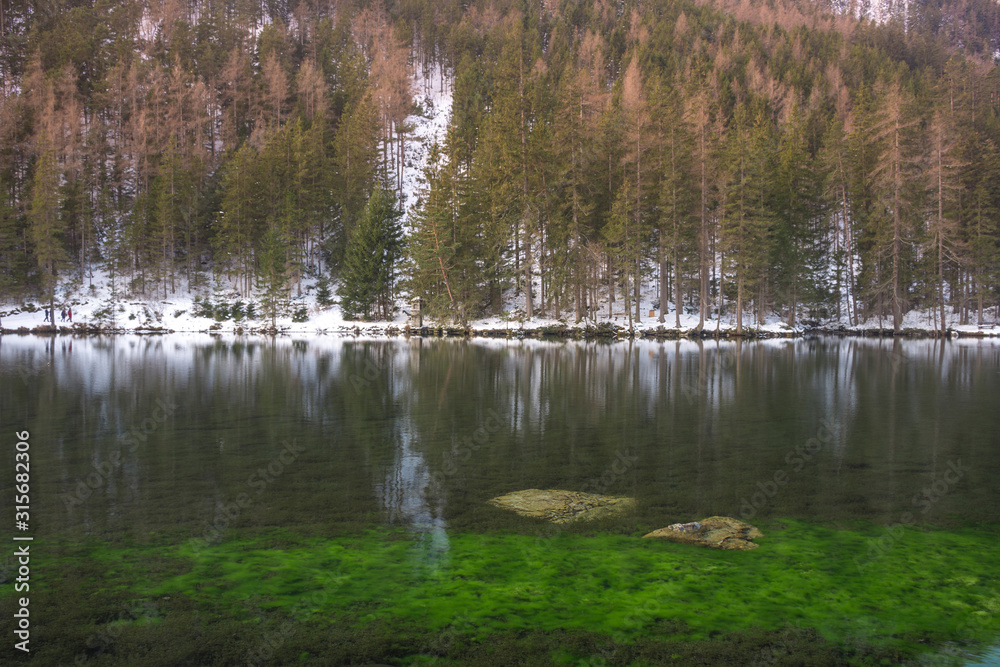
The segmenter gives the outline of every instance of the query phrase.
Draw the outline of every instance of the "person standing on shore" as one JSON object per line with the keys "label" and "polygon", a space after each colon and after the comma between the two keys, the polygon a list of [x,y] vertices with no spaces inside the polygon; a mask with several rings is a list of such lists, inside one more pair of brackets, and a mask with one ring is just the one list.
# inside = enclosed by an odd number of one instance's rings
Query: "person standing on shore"
{"label": "person standing on shore", "polygon": [[47,307],[45,310],[44,308],[45,317],[43,321],[46,322],[50,321],[49,320],[49,310]]}
{"label": "person standing on shore", "polygon": [[70,323],[72,323],[72,312],[71,307],[67,309],[67,315]]}

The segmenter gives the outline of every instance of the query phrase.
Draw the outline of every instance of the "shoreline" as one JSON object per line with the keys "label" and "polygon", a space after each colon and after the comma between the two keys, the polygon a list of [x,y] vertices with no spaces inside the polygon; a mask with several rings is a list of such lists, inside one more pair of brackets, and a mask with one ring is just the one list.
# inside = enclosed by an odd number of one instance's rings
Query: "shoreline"
{"label": "shoreline", "polygon": [[[897,333],[890,328],[850,328],[839,325],[805,327],[783,330],[748,328],[738,334],[731,328],[676,329],[661,326],[653,329],[632,329],[605,322],[594,326],[549,325],[526,328],[478,328],[473,326],[441,325],[414,327],[392,323],[379,323],[347,325],[329,329],[300,329],[290,326],[272,327],[232,326],[227,328],[212,326],[200,329],[175,329],[164,327],[146,327],[124,328],[78,323],[68,326],[39,325],[34,327],[0,328],[0,335],[77,336],[139,335],[150,336],[177,334],[205,334],[217,336],[258,336],[267,337],[297,335],[321,337],[330,336],[364,338],[407,337],[440,338],[489,338],[559,340],[728,340],[794,339],[809,336],[926,339],[942,338],[940,330],[906,328]],[[1000,339],[1000,327],[966,325],[961,329],[947,328],[947,338]]]}

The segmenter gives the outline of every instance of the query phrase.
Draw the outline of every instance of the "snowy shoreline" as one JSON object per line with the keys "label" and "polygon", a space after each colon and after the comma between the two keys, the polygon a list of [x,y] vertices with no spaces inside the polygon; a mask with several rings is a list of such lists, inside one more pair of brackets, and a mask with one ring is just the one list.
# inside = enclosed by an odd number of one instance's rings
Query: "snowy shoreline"
{"label": "snowy shoreline", "polygon": [[[713,320],[699,332],[696,328],[682,328],[649,325],[630,328],[607,321],[575,325],[558,322],[528,322],[505,328],[495,328],[481,321],[467,326],[443,324],[426,324],[419,328],[396,322],[359,322],[327,328],[283,324],[275,327],[258,323],[214,322],[207,327],[178,329],[158,326],[119,327],[82,322],[26,326],[22,323],[15,327],[0,326],[0,335],[68,335],[75,336],[207,334],[221,337],[260,336],[293,336],[379,339],[401,337],[542,339],[549,340],[615,340],[644,339],[661,340],[700,339],[706,340],[735,339],[751,340],[816,336],[907,338],[940,338],[940,331],[927,328],[906,328],[895,334],[891,328],[865,327],[848,327],[838,324],[790,328],[786,326],[745,327],[741,334],[736,333],[735,327],[725,324],[717,328]],[[989,326],[981,328],[976,325],[963,325],[948,329],[949,338],[1000,338],[1000,327]],[[13,319],[5,314],[4,320]]]}
{"label": "snowy shoreline", "polygon": [[[844,318],[817,322],[806,320],[793,327],[773,313],[760,324],[746,312],[742,334],[737,334],[734,313],[706,318],[699,332],[697,310],[684,305],[678,315],[672,303],[667,304],[662,325],[654,288],[643,289],[639,321],[601,299],[597,313],[575,324],[572,313],[524,318],[524,295],[511,291],[504,300],[505,311],[499,316],[483,317],[466,324],[437,322],[425,316],[420,327],[414,327],[407,298],[397,298],[394,320],[371,322],[347,319],[338,304],[321,305],[314,278],[305,279],[301,296],[291,297],[283,312],[272,319],[263,313],[259,301],[251,297],[243,297],[223,284],[210,289],[180,291],[166,298],[114,297],[107,277],[95,271],[93,288],[70,282],[59,287],[51,323],[46,319],[46,304],[33,300],[0,302],[0,334],[78,335],[202,333],[224,335],[273,335],[363,337],[425,336],[506,338],[587,339],[737,339],[795,338],[807,335],[893,337],[891,322],[875,318],[851,327]],[[940,338],[939,320],[932,311],[910,311],[904,316],[899,337]],[[991,320],[981,328],[975,324],[959,325],[957,314],[949,314],[949,337],[1000,338],[1000,326]]]}

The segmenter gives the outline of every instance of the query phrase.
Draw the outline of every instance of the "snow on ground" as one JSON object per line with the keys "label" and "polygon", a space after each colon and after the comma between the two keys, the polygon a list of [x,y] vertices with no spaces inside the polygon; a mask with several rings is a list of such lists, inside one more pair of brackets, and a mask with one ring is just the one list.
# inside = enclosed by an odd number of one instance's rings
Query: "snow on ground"
{"label": "snow on ground", "polygon": [[[257,300],[258,317],[250,320],[216,322],[213,318],[196,316],[196,298],[232,304],[237,300],[235,293],[219,286],[146,299],[122,298],[112,305],[110,281],[107,275],[95,270],[92,289],[89,282],[65,284],[58,291],[55,316],[57,325],[69,327],[72,323],[60,320],[60,311],[67,306],[72,308],[73,324],[113,326],[117,330],[131,331],[158,330],[181,332],[234,332],[238,329],[262,329],[271,327],[270,319],[260,315],[261,307]],[[392,321],[366,322],[345,319],[338,306],[322,307],[317,304],[314,280],[304,280],[303,295],[292,299],[291,310],[305,308],[307,320],[294,323],[290,315],[276,319],[276,327],[283,332],[313,335],[344,333],[382,334],[390,327],[403,328],[409,320],[409,304],[400,298],[396,316]],[[599,305],[597,316],[575,325],[573,310],[564,311],[560,317],[547,316],[524,320],[525,297],[510,290],[505,301],[504,315],[485,318],[469,323],[472,331],[527,331],[563,325],[580,327],[609,323],[627,331],[629,322],[621,295],[617,294],[610,316],[606,297]],[[679,331],[671,303],[661,326],[657,311],[649,315],[658,294],[656,281],[648,281],[643,287],[640,311],[642,318],[631,323],[637,333],[661,328],[688,333],[698,325],[698,314],[690,308],[681,315]],[[7,330],[32,329],[46,324],[41,302],[30,301],[26,304],[0,304],[0,327]],[[757,326],[751,314],[745,314],[744,328],[774,335],[804,333],[803,326],[791,328],[776,316],[769,317],[763,325]],[[904,319],[904,328],[931,331],[938,330],[934,313],[910,311]],[[964,334],[1000,336],[1000,326],[957,325],[957,314],[949,327]],[[703,326],[706,333],[735,331],[735,314],[726,313],[721,320],[708,318]],[[879,328],[878,319],[850,328],[845,320],[825,323],[826,328],[843,328],[859,332]],[[892,328],[891,320],[882,320],[881,328]],[[437,324],[425,319],[425,326]],[[541,307],[536,298],[535,312]]]}
{"label": "snow on ground", "polygon": [[405,224],[409,228],[409,218],[411,210],[416,204],[422,188],[426,186],[424,171],[427,165],[430,151],[433,144],[443,145],[451,117],[452,101],[452,84],[442,65],[436,63],[425,77],[421,67],[416,66],[412,89],[415,93],[414,100],[421,112],[410,116],[405,121],[414,128],[407,142],[403,179],[402,209],[406,214]]}

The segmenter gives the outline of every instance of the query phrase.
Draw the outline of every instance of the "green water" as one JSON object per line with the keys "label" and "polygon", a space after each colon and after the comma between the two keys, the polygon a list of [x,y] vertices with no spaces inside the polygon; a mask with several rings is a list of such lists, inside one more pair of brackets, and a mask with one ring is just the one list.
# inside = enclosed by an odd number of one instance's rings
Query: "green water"
{"label": "green water", "polygon": [[[1000,639],[1000,559],[993,557],[1000,535],[999,344],[817,339],[755,343],[634,343],[604,344],[426,340],[226,340],[194,336],[51,339],[6,336],[0,340],[0,419],[7,431],[30,430],[32,478],[32,661],[44,664],[636,664],[964,664]],[[636,513],[618,519],[558,528],[486,505],[494,495],[535,486],[636,496]],[[743,517],[765,530],[754,552],[720,552],[638,539],[649,530],[714,514]],[[12,497],[13,450],[8,451],[0,494]],[[16,605],[9,582],[0,597],[0,615],[9,619]],[[0,656],[24,661],[10,641]]]}

